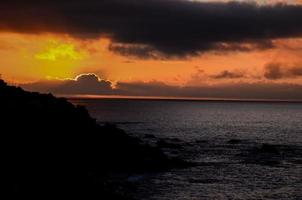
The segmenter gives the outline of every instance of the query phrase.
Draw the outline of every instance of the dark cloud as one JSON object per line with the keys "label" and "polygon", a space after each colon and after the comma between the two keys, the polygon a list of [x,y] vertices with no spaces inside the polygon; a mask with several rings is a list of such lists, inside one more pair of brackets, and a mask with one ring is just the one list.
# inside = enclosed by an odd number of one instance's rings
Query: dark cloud
{"label": "dark cloud", "polygon": [[164,83],[155,81],[151,82],[136,82],[128,83],[120,82],[113,88],[111,83],[107,81],[101,80],[96,76],[92,74],[78,76],[77,80],[66,80],[46,81],[42,81],[30,84],[20,85],[25,89],[33,91],[46,92],[51,92],[55,94],[66,95],[77,95],[81,94],[90,95],[114,95],[137,96],[156,96],[160,97],[199,98],[246,99],[259,99],[302,100],[302,85],[282,83],[266,83],[262,82],[256,83],[242,83],[222,84],[188,87],[190,86],[182,87],[168,85]]}
{"label": "dark cloud", "polygon": [[49,92],[57,94],[89,94],[93,95],[102,94],[107,95],[112,93],[112,84],[111,82],[99,79],[98,75],[92,74],[84,74],[79,76],[74,80],[59,80],[41,81],[34,83],[21,85],[21,88],[22,87],[28,90],[34,91],[45,92]]}
{"label": "dark cloud", "polygon": [[283,77],[288,75],[285,75],[283,71],[281,71],[281,65],[278,63],[269,63],[269,64],[265,66],[265,71],[264,76],[265,78],[274,80],[283,78],[285,78]]}
{"label": "dark cloud", "polygon": [[127,44],[110,44],[109,46],[109,50],[114,52],[123,56],[130,57],[135,57],[143,59],[164,59],[165,56],[161,55],[161,53],[157,51],[153,48],[149,46],[143,45]]}
{"label": "dark cloud", "polygon": [[244,76],[245,75],[241,72],[233,72],[226,70],[225,70],[220,73],[216,75],[212,76],[211,77],[215,79],[232,79],[243,78]]}
{"label": "dark cloud", "polygon": [[296,76],[302,77],[302,66],[296,66],[298,67],[294,67],[290,69],[290,72],[293,76],[298,77]]}
{"label": "dark cloud", "polygon": [[270,63],[265,66],[265,70],[264,77],[268,79],[275,80],[287,78],[295,78],[302,77],[302,66],[297,66],[291,67],[285,66],[280,63]]}
{"label": "dark cloud", "polygon": [[[281,4],[260,6],[252,3],[225,3],[195,2],[183,0],[59,0],[46,1],[29,0],[2,0],[0,6],[0,30],[7,31],[34,33],[47,32],[68,33],[77,37],[89,38],[107,36],[113,40],[112,50],[125,55],[137,55],[141,57],[147,57],[157,55],[168,57],[173,56],[182,56],[195,55],[207,50],[217,50],[228,51],[233,50],[240,51],[244,50],[269,48],[273,47],[271,40],[277,38],[300,37],[302,33],[302,6]],[[250,47],[239,45],[243,43],[250,44]],[[115,44],[123,44],[123,47]]]}

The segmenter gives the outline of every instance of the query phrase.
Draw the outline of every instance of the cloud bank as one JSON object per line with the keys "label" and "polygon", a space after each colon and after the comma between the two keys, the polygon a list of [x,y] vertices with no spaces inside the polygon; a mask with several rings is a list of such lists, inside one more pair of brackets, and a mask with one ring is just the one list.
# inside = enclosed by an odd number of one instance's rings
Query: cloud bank
{"label": "cloud bank", "polygon": [[212,76],[212,78],[217,79],[233,79],[244,78],[244,73],[240,72],[234,72],[227,70],[225,70],[220,73],[216,75]]}
{"label": "cloud bank", "polygon": [[102,94],[104,95],[108,95],[112,94],[112,83],[108,81],[100,79],[97,75],[90,73],[92,74],[83,74],[78,76],[73,80],[74,79],[68,80],[44,80],[28,84],[24,84],[20,86],[24,88],[33,91],[43,92],[46,93],[50,92],[56,94],[68,95],[75,94],[85,94],[98,95]]}
{"label": "cloud bank", "polygon": [[265,70],[264,77],[271,80],[276,80],[290,78],[297,78],[302,77],[302,66],[297,66],[289,67],[285,66],[280,63],[270,63],[265,66]]}
{"label": "cloud bank", "polygon": [[2,0],[0,6],[0,31],[8,31],[24,33],[41,33],[45,32],[60,33],[66,33],[76,37],[85,38],[109,37],[112,41],[111,50],[117,53],[128,56],[137,56],[145,58],[150,58],[182,57],[195,55],[209,50],[222,51],[246,51],[256,49],[273,48],[272,39],[302,37],[302,6],[281,4],[273,5],[258,5],[254,3],[241,3],[197,2],[182,0],[66,0],[39,1],[35,0]]}
{"label": "cloud bank", "polygon": [[33,91],[46,92],[62,95],[71,95],[69,94],[77,95],[81,94],[90,95],[110,95],[133,96],[144,96],[148,97],[152,96],[161,97],[198,98],[210,98],[233,99],[267,99],[290,100],[302,100],[302,85],[285,83],[260,82],[256,83],[240,83],[220,84],[189,87],[189,86],[184,87],[168,85],[162,82],[133,82],[131,83],[119,82],[113,87],[111,82],[103,80],[92,74],[79,75],[75,80],[61,80],[43,81],[30,84],[24,84],[20,86],[25,89]]}

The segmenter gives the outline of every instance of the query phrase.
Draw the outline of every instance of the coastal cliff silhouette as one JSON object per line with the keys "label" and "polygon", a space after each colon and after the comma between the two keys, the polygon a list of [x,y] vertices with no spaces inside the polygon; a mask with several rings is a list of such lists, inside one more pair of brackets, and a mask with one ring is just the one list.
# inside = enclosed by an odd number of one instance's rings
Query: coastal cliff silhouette
{"label": "coastal cliff silhouette", "polygon": [[7,85],[4,81],[0,80],[0,113],[1,132],[4,150],[3,162],[5,167],[3,180],[10,190],[12,198],[23,198],[27,197],[40,199],[64,197],[70,198],[75,197],[85,197],[85,199],[128,199],[116,193],[115,189],[110,188],[107,183],[108,174],[117,173],[129,173],[133,172],[161,170],[172,167],[187,165],[183,161],[168,158],[160,149],[141,144],[140,140],[129,136],[122,130],[112,125],[99,126],[89,115],[85,107],[73,105],[63,98],[57,98],[50,94],[44,94],[28,92],[20,88]]}

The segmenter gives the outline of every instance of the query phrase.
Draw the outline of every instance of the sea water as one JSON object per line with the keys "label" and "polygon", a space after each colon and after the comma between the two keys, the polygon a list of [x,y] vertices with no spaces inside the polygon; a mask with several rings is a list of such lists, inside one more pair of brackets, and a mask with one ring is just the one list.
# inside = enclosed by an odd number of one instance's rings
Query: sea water
{"label": "sea water", "polygon": [[[157,141],[164,140],[174,144],[173,148],[162,147],[169,156],[176,156],[197,163],[197,166],[183,169],[174,169],[152,174],[138,174],[127,179],[129,184],[133,184],[133,188],[128,192],[134,197],[140,199],[168,200],[203,199],[302,199],[302,104],[298,103],[274,102],[183,101],[167,100],[139,100],[117,99],[70,99],[75,104],[80,104],[86,106],[91,116],[97,119],[98,123],[114,123],[128,133],[152,144]],[[262,162],[268,155],[261,156],[250,153],[259,148],[264,144],[274,145],[279,150],[277,158],[274,162]]]}

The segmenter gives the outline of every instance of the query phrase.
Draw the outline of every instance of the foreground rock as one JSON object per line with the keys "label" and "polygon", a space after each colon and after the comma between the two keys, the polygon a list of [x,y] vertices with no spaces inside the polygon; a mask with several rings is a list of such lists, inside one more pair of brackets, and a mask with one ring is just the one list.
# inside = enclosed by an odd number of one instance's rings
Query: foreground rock
{"label": "foreground rock", "polygon": [[171,167],[186,166],[185,162],[179,160],[171,159],[164,155],[160,149],[140,144],[139,140],[128,136],[121,130],[111,125],[99,126],[89,115],[84,107],[72,105],[63,98],[56,98],[50,94],[43,94],[26,92],[19,88],[8,86],[0,79],[0,108],[1,136],[4,143],[4,157],[5,169],[1,172],[6,177],[2,180],[13,190],[12,194],[18,198],[30,197],[43,199],[53,197],[84,197],[89,200],[93,197],[107,199],[128,199],[124,196],[117,195],[113,188],[107,186],[106,178],[112,173],[164,170]]}

